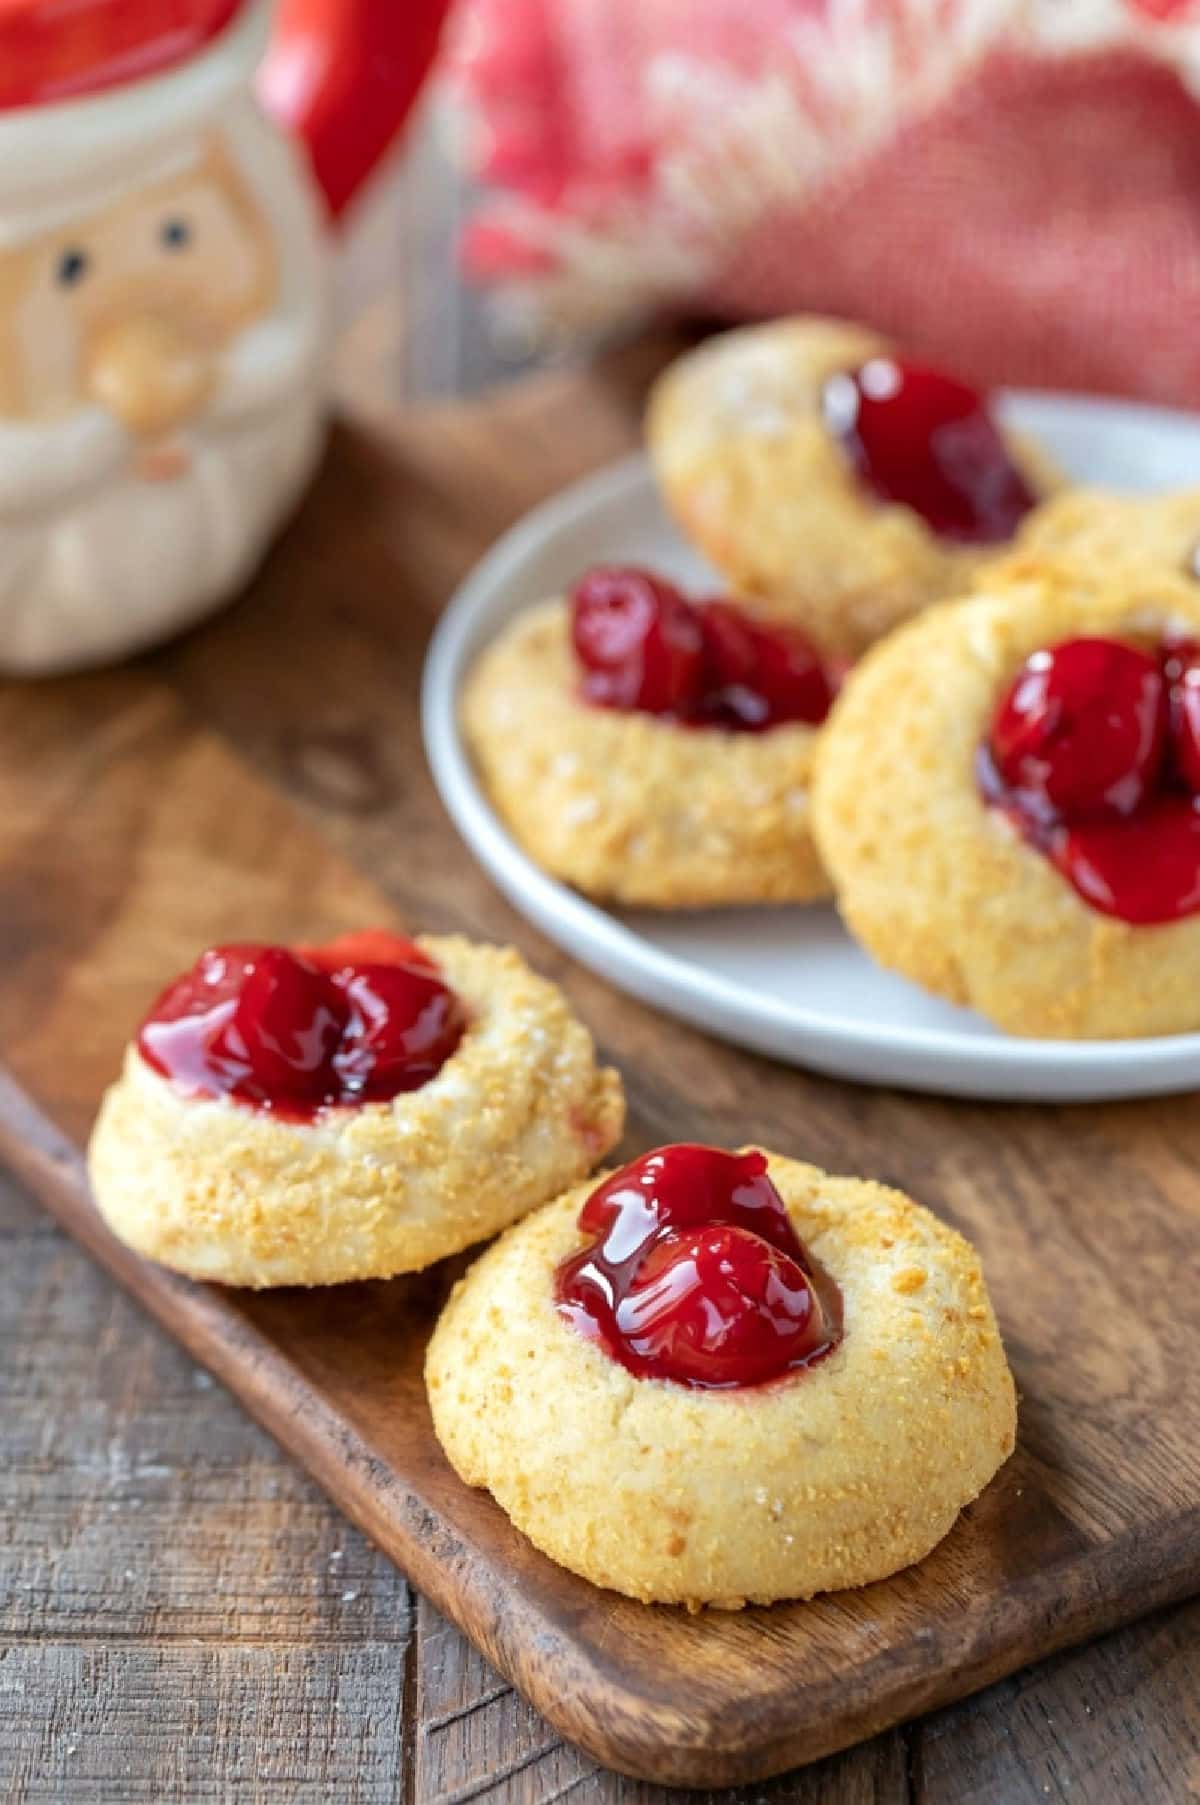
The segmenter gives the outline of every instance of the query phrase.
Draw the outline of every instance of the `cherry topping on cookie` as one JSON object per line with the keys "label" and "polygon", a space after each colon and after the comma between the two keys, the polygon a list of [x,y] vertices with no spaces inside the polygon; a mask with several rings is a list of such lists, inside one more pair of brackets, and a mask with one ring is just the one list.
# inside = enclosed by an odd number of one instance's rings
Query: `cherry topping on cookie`
{"label": "cherry topping on cookie", "polygon": [[1149,806],[1129,819],[1061,827],[1051,850],[1054,861],[1084,899],[1096,909],[1135,925],[1151,925],[1178,919],[1200,910],[1200,812],[1194,797],[1165,794],[1156,797]]}
{"label": "cherry topping on cookie", "polygon": [[781,1368],[812,1354],[814,1317],[819,1334],[824,1326],[807,1277],[796,1262],[749,1231],[718,1222],[702,1229],[669,1230],[651,1242],[617,1310],[618,1331],[646,1366],[679,1382],[708,1387],[750,1385],[777,1377]]}
{"label": "cherry topping on cookie", "polygon": [[345,998],[328,977],[281,947],[265,946],[247,963],[232,997],[232,1006],[205,1046],[214,1070],[232,1078],[232,1091],[249,1080],[268,1097],[285,1097],[318,1103],[325,1098],[333,1058],[341,1042],[350,1016]]}
{"label": "cherry topping on cookie", "polygon": [[712,723],[753,731],[793,722],[817,725],[825,719],[833,698],[833,685],[812,642],[799,629],[783,624],[765,625],[726,601],[711,601],[699,610],[706,649],[706,682],[701,714]]}
{"label": "cherry topping on cookie", "polygon": [[419,965],[369,964],[350,968],[336,980],[352,1009],[342,1043],[331,1061],[347,1097],[363,1101],[384,1101],[401,1092],[415,1089],[435,1076],[457,1045],[462,1033],[461,1004],[438,976],[423,963]]}
{"label": "cherry topping on cookie", "polygon": [[398,936],[374,933],[348,936],[322,946],[298,949],[248,944],[211,948],[161,995],[141,1026],[136,1044],[147,1063],[191,1095],[229,1098],[296,1120],[311,1119],[319,1109],[385,1100],[428,1082],[456,1049],[465,1027],[465,1012],[426,954]]}
{"label": "cherry topping on cookie", "polygon": [[1054,864],[1092,908],[1138,926],[1177,920],[1200,907],[1200,646],[1179,640],[1148,651],[1115,639],[1079,638],[1035,653],[1024,665],[1000,703],[978,767],[984,800],[1002,809],[1024,837]]}
{"label": "cherry topping on cookie", "polygon": [[818,725],[828,713],[835,686],[812,643],[796,627],[764,623],[726,600],[694,604],[663,579],[633,567],[602,567],[585,574],[572,593],[572,642],[583,673],[581,689],[585,699],[594,705],[670,717],[681,724],[757,732],[792,721]]}
{"label": "cherry topping on cookie", "polygon": [[1074,817],[1132,814],[1155,785],[1162,760],[1167,724],[1167,688],[1158,661],[1129,644],[1101,638],[1078,638],[1038,652],[1026,661],[999,706],[992,729],[991,746],[1000,778],[1007,787],[1056,812]]}
{"label": "cherry topping on cookie", "polygon": [[831,376],[824,390],[824,413],[829,430],[839,439],[860,477],[882,500],[913,508],[939,537],[968,544],[994,543],[1010,539],[1037,499],[1014,463],[989,411],[986,397],[970,386],[939,371],[897,357],[878,356],[852,371]]}
{"label": "cherry topping on cookie", "polygon": [[670,583],[646,571],[630,567],[598,567],[588,572],[575,587],[572,598],[572,632],[574,647],[584,672],[583,691],[588,700],[602,706],[661,714],[688,714],[700,699],[705,643],[694,608]]}
{"label": "cherry topping on cookie", "polygon": [[778,1191],[767,1174],[767,1163],[762,1153],[731,1153],[702,1144],[678,1143],[655,1150],[613,1173],[592,1192],[581,1211],[580,1226],[585,1232],[610,1241],[612,1248],[641,1243],[659,1227],[686,1228],[723,1220],[739,1224],[788,1254],[798,1256],[800,1245]]}
{"label": "cherry topping on cookie", "polygon": [[557,1305],[564,1317],[638,1377],[655,1377],[702,1389],[760,1385],[813,1362],[834,1348],[842,1331],[838,1289],[802,1246],[760,1153],[732,1154],[704,1146],[685,1144],[658,1149],[607,1178],[589,1197],[578,1220],[590,1243],[560,1265],[556,1278]]}
{"label": "cherry topping on cookie", "polygon": [[1163,647],[1163,673],[1168,687],[1170,756],[1181,781],[1194,794],[1200,793],[1200,644],[1190,640],[1175,640]]}

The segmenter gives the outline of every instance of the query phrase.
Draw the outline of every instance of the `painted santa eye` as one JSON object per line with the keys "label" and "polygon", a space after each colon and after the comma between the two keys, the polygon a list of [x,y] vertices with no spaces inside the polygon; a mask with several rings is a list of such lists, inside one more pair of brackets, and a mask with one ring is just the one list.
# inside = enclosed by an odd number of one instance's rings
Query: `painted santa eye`
{"label": "painted santa eye", "polygon": [[178,250],[184,248],[190,243],[192,234],[190,225],[184,218],[173,217],[166,220],[160,228],[160,240],[163,246],[170,250]]}
{"label": "painted santa eye", "polygon": [[89,256],[82,248],[72,246],[65,249],[60,256],[56,269],[56,280],[61,286],[69,287],[77,285],[87,273],[90,262]]}

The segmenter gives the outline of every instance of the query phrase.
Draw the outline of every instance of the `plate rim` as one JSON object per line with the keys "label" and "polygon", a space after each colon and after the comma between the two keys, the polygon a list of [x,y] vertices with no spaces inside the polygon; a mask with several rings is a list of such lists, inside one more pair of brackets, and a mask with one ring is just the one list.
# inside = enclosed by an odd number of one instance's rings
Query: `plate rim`
{"label": "plate rim", "polygon": [[[649,458],[638,449],[576,480],[532,508],[502,534],[461,581],[439,619],[427,651],[421,690],[422,731],[429,768],[443,805],[468,848],[516,910],[616,988],[628,991],[711,1033],[824,1070],[848,1061],[843,1076],[945,1094],[993,1095],[1013,1099],[1030,1094],[1017,1078],[1032,1065],[1073,1081],[1059,1098],[1128,1097],[1200,1086],[1200,1033],[1118,1040],[1086,1041],[1009,1036],[967,1037],[947,1027],[872,1024],[741,991],[735,982],[647,941],[608,911],[541,870],[511,836],[485,795],[458,727],[458,698],[472,658],[520,608],[498,609],[495,592],[517,566],[580,519],[654,485]],[[1048,406],[1085,417],[1118,409],[1145,426],[1200,432],[1200,420],[1184,412],[1099,397],[1019,390],[1003,392],[1004,404]],[[904,1057],[970,1070],[924,1078],[894,1070]],[[891,1076],[880,1079],[880,1054]]]}

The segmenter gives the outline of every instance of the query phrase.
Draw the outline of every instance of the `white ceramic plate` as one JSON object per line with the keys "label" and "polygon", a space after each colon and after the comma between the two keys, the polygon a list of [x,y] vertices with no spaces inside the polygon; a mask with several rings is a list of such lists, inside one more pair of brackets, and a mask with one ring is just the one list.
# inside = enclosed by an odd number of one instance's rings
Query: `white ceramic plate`
{"label": "white ceramic plate", "polygon": [[[831,906],[761,909],[675,915],[602,909],[541,872],[521,851],[490,808],[457,730],[457,699],[463,677],[480,648],[522,607],[564,589],[591,563],[616,560],[652,565],[694,587],[712,586],[713,576],[678,537],[661,510],[646,461],[638,455],[575,485],[529,515],[499,540],[458,591],[440,624],[427,659],[423,697],[425,743],[435,781],[451,817],[479,861],[514,906],[578,959],[629,993],[720,1037],[844,1078],[992,1099],[1084,1100],[1173,1092],[1200,1086],[1200,1034],[1131,1042],[1052,1042],[1004,1036],[972,1012],[943,1003],[874,965],[843,931]],[[1146,490],[1200,483],[1200,418],[1106,401],[1016,393],[1002,403],[1007,419],[1039,437],[1074,478],[1123,489]]]}

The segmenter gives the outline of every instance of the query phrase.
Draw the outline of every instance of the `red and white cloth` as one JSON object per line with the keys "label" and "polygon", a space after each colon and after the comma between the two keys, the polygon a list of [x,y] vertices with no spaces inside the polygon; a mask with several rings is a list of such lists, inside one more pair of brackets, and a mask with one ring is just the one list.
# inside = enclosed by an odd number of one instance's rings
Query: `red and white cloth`
{"label": "red and white cloth", "polygon": [[448,65],[467,120],[468,155],[485,191],[465,245],[474,272],[540,318],[586,326],[661,305],[754,316],[807,309],[865,320],[971,379],[1090,388],[1200,406],[1200,0],[461,0]]}

